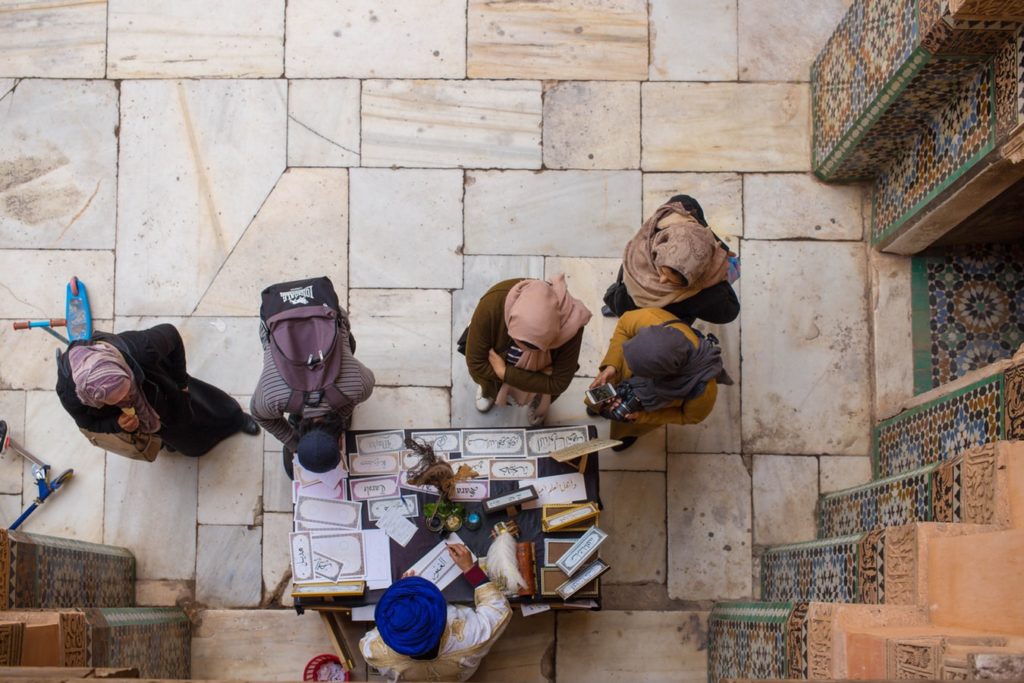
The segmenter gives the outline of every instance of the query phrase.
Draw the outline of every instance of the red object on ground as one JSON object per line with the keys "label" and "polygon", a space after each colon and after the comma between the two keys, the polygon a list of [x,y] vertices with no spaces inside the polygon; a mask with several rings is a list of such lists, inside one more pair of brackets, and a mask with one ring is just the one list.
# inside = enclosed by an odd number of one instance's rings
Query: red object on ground
{"label": "red object on ground", "polygon": [[[340,659],[336,656],[332,654],[321,654],[312,658],[307,664],[304,670],[303,681],[346,681],[350,680],[350,673],[345,671]],[[342,677],[338,677],[339,672]]]}

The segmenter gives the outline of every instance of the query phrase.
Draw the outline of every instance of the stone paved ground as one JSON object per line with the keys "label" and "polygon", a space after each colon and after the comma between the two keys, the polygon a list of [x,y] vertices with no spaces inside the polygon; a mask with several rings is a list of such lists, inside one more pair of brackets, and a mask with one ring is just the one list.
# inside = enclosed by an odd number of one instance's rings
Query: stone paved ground
{"label": "stone paved ground", "polygon": [[[11,332],[10,320],[62,315],[64,282],[75,273],[89,285],[97,328],[121,330],[173,321],[185,336],[191,371],[247,401],[260,365],[256,320],[259,291],[266,283],[326,272],[350,309],[361,359],[374,369],[380,386],[356,415],[356,428],[502,424],[522,417],[509,412],[480,417],[472,408],[472,386],[452,347],[483,290],[504,277],[567,274],[571,290],[596,313],[626,241],[652,209],[676,191],[692,194],[743,259],[741,319],[714,332],[722,339],[736,386],[722,389],[716,411],[704,425],[658,432],[602,462],[608,563],[605,612],[519,618],[478,678],[529,680],[703,680],[705,614],[714,600],[755,597],[758,546],[811,538],[815,494],[867,480],[872,393],[862,195],[858,188],[821,186],[809,173],[809,64],[848,4],[843,0],[596,0],[575,1],[399,0],[176,0],[0,0],[0,410],[18,439],[58,467],[75,466],[74,484],[32,518],[28,530],[127,546],[138,556],[140,603],[171,604],[183,595],[208,607],[195,641],[195,676],[295,677],[306,658],[328,647],[315,617],[252,609],[271,602],[285,570],[290,501],[275,441],[236,436],[199,461],[165,453],[154,464],[137,464],[87,447],[54,396],[53,341],[41,333]],[[614,321],[597,316],[587,328],[579,379],[553,410],[551,422],[584,422],[581,392],[593,375]],[[28,470],[5,458],[0,465],[0,513],[8,520],[32,497]]]}

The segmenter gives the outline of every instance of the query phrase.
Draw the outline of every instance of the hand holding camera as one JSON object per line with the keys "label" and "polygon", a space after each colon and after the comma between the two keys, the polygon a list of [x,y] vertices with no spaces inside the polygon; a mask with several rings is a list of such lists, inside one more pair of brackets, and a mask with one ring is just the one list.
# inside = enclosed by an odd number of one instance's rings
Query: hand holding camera
{"label": "hand holding camera", "polygon": [[587,400],[599,410],[599,414],[605,418],[623,422],[632,422],[635,418],[635,413],[642,411],[644,407],[628,382],[621,382],[617,385],[606,383],[598,386],[592,385],[591,389],[585,392]]}

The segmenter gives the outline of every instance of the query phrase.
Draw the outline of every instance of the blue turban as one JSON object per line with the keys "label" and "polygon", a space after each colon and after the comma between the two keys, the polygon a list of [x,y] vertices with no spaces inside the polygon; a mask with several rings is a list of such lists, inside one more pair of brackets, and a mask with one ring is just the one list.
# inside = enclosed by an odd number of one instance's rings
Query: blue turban
{"label": "blue turban", "polygon": [[374,616],[380,636],[390,648],[403,655],[414,657],[426,654],[438,646],[447,622],[447,604],[440,590],[430,581],[418,576],[411,576],[393,583],[381,598],[376,607]]}

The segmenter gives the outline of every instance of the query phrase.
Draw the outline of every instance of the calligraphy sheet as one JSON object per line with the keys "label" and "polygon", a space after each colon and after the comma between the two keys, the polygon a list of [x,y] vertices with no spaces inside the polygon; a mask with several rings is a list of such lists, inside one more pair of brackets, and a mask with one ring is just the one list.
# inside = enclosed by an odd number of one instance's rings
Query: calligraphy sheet
{"label": "calligraphy sheet", "polygon": [[376,521],[378,529],[385,531],[387,535],[402,547],[406,547],[416,533],[417,529],[416,525],[411,522],[402,515],[402,509],[396,508],[391,508]]}
{"label": "calligraphy sheet", "polygon": [[294,516],[295,522],[300,522],[357,529],[361,527],[361,520],[362,504],[358,502],[330,499],[307,497],[300,494],[295,505]]}
{"label": "calligraphy sheet", "polygon": [[462,433],[463,445],[462,452],[465,457],[480,456],[499,456],[510,457],[526,455],[525,430],[521,429],[485,429],[475,430],[463,429]]}
{"label": "calligraphy sheet", "polygon": [[534,486],[538,494],[538,499],[523,504],[523,509],[536,509],[546,504],[563,503],[569,503],[586,499],[587,497],[584,475],[578,472],[570,473],[519,481],[519,487]]}
{"label": "calligraphy sheet", "polygon": [[313,531],[309,533],[313,553],[335,561],[340,565],[338,574],[333,580],[363,579],[366,575],[366,566],[363,533],[358,531],[352,532]]}
{"label": "calligraphy sheet", "polygon": [[416,441],[432,446],[436,454],[456,452],[460,451],[461,445],[461,432],[458,430],[450,431],[426,432],[411,432],[410,437]]}
{"label": "calligraphy sheet", "polygon": [[589,437],[587,426],[576,426],[574,427],[561,427],[541,430],[529,431],[527,437],[527,449],[530,456],[543,456],[560,449],[585,443]]}
{"label": "calligraphy sheet", "polygon": [[404,430],[394,430],[390,431],[355,435],[357,453],[364,455],[391,452],[396,452],[404,449]]}
{"label": "calligraphy sheet", "polygon": [[[455,580],[461,573],[447,549],[448,544],[463,544],[462,539],[454,532],[446,541],[442,541],[428,552],[416,563],[410,568],[415,574],[432,582],[442,590]],[[474,562],[477,558],[473,554]]]}
{"label": "calligraphy sheet", "polygon": [[389,537],[382,530],[367,530],[363,532],[366,561],[366,575],[367,589],[372,590],[385,589],[392,584],[391,559],[391,547]]}

